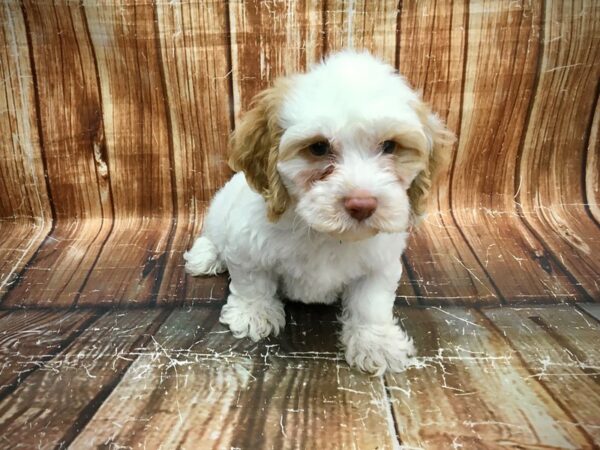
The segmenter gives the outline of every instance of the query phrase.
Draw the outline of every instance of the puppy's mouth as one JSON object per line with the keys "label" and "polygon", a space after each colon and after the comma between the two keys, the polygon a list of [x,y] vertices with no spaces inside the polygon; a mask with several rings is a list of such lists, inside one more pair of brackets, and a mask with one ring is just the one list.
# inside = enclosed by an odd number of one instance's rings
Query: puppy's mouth
{"label": "puppy's mouth", "polygon": [[339,208],[332,208],[328,211],[323,212],[318,210],[312,211],[307,208],[298,208],[296,212],[310,228],[316,232],[324,234],[341,241],[358,241],[367,239],[375,236],[380,233],[395,233],[405,231],[407,227],[408,222],[404,215],[383,209],[362,220],[350,216],[346,210]]}
{"label": "puppy's mouth", "polygon": [[348,242],[354,242],[359,241],[370,238],[378,234],[380,231],[370,227],[362,227],[358,229],[349,230],[341,232],[333,232],[327,233],[331,236],[341,241]]}
{"label": "puppy's mouth", "polygon": [[381,230],[363,222],[355,222],[352,227],[347,227],[347,223],[342,226],[328,226],[325,224],[320,224],[314,223],[310,224],[311,228],[318,232],[326,234],[335,239],[346,242],[352,242],[367,239],[378,234]]}
{"label": "puppy's mouth", "polygon": [[403,222],[400,224],[383,222],[375,220],[359,221],[351,220],[353,221],[345,221],[337,226],[330,226],[333,224],[325,224],[311,223],[309,226],[316,231],[326,234],[341,241],[350,242],[364,240],[375,236],[380,233],[396,233],[406,231],[408,224]]}

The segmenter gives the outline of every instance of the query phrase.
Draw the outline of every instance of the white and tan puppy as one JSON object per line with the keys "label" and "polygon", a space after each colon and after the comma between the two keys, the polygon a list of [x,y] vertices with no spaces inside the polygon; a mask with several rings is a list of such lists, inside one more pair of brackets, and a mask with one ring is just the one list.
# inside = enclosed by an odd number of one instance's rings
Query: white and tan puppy
{"label": "white and tan puppy", "polygon": [[231,277],[230,294],[219,318],[239,338],[248,337],[255,341],[280,331],[285,324],[283,298],[309,303],[331,303],[341,298],[343,307],[341,339],[348,364],[379,375],[387,369],[397,371],[405,367],[414,351],[412,341],[400,327],[393,315],[395,294],[402,270],[400,257],[405,247],[408,228],[423,211],[424,200],[430,188],[432,173],[442,146],[454,138],[394,69],[368,54],[346,51],[332,56],[306,73],[282,78],[255,98],[251,110],[244,115],[232,138],[230,152],[230,166],[238,172],[216,195],[208,211],[201,235],[185,255],[187,272],[193,275],[214,274],[228,270]]}

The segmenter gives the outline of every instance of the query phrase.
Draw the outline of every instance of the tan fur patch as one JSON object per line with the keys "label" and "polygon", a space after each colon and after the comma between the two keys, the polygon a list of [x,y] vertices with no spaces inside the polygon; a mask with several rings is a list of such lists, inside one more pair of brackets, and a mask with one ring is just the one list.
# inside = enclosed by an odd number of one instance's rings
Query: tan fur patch
{"label": "tan fur patch", "polygon": [[446,128],[444,124],[435,116],[432,113],[428,105],[422,102],[412,105],[421,121],[427,136],[430,141],[430,149],[425,168],[417,176],[412,183],[408,191],[413,215],[417,218],[425,212],[426,206],[426,201],[429,195],[435,177],[438,172],[440,167],[447,162],[450,152],[445,147],[454,143],[456,139],[454,134]]}
{"label": "tan fur patch", "polygon": [[276,221],[285,210],[289,202],[289,196],[277,171],[278,151],[279,143],[283,131],[279,125],[278,120],[279,111],[289,84],[288,79],[278,79],[272,87],[261,92],[253,99],[250,111],[244,114],[240,123],[232,135],[230,142],[229,155],[229,165],[235,171],[243,171],[250,186],[266,199],[268,211],[268,218],[272,221]]}
{"label": "tan fur patch", "polygon": [[396,151],[392,158],[389,158],[386,162],[386,168],[389,168],[396,176],[402,185],[406,185],[410,182],[411,174],[413,174],[417,171],[421,170],[425,164],[424,162],[426,159],[421,152],[411,149],[401,149]]}

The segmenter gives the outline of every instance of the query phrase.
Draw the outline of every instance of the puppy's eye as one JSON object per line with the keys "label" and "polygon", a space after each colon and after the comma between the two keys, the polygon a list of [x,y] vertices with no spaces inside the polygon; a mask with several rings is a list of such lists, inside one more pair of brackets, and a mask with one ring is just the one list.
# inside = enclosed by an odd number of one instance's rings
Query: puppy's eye
{"label": "puppy's eye", "polygon": [[392,154],[395,152],[396,148],[396,144],[394,141],[390,140],[385,140],[380,146],[381,149],[384,154]]}
{"label": "puppy's eye", "polygon": [[331,149],[330,145],[328,142],[324,141],[320,141],[312,144],[309,146],[309,150],[314,156],[321,157],[326,155],[330,153]]}

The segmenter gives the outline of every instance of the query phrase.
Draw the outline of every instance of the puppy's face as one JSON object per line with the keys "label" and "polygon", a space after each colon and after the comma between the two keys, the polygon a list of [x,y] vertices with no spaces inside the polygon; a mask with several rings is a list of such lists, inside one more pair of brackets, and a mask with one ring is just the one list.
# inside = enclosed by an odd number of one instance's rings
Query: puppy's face
{"label": "puppy's face", "polygon": [[365,117],[364,110],[361,118],[357,116],[343,124],[338,123],[339,115],[323,117],[309,124],[298,123],[285,130],[281,140],[279,160],[277,167],[298,214],[315,230],[328,233],[345,240],[355,240],[369,237],[379,232],[395,232],[407,229],[411,210],[408,190],[417,175],[426,168],[428,159],[427,140],[422,130],[395,117]]}
{"label": "puppy's face", "polygon": [[418,97],[390,67],[365,54],[342,53],[332,57],[308,73],[287,78],[259,96],[255,108],[249,112],[234,135],[231,160],[233,168],[245,171],[248,182],[267,199],[271,218],[275,219],[287,208],[294,208],[297,214],[315,230],[331,234],[342,240],[364,239],[380,232],[405,231],[412,216],[422,213],[423,200],[430,186],[431,172],[441,144],[450,140],[452,136],[427,109]]}

